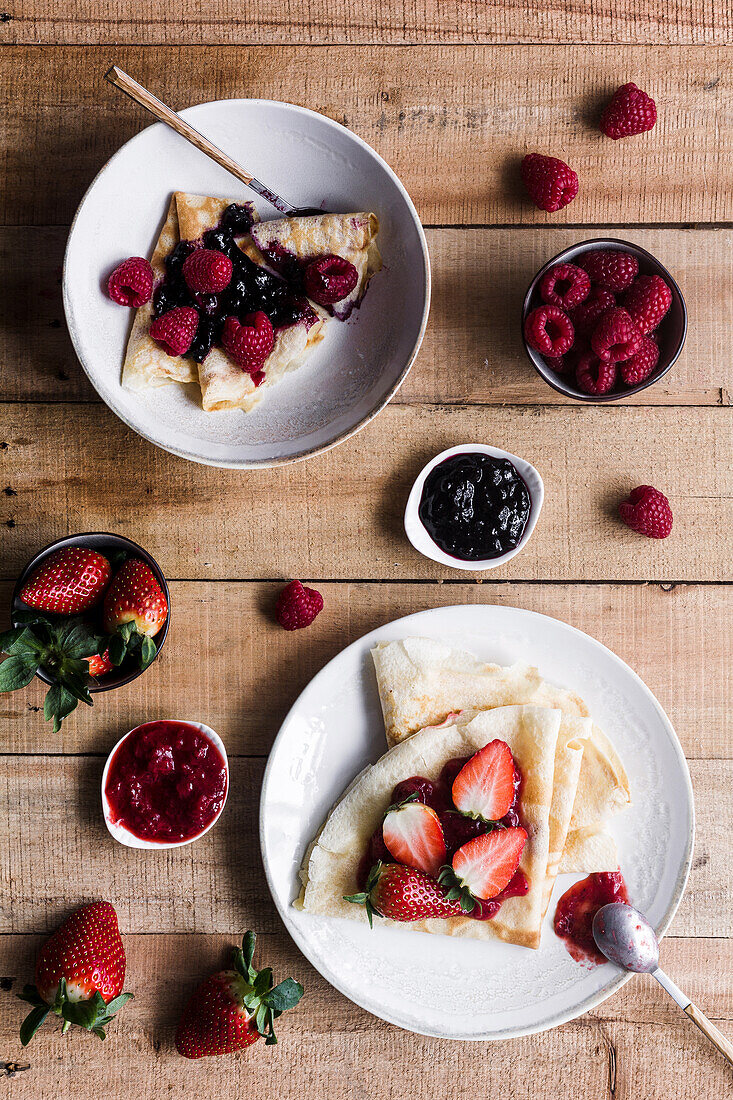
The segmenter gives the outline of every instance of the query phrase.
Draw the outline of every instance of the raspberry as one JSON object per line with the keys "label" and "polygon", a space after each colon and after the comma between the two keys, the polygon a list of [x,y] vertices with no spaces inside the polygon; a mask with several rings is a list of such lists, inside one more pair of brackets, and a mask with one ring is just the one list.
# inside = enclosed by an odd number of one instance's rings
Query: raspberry
{"label": "raspberry", "polygon": [[293,580],[280,592],[276,606],[276,617],[279,624],[286,630],[300,629],[310,625],[323,608],[323,599],[319,592],[313,589],[304,587],[299,580]]}
{"label": "raspberry", "polygon": [[224,349],[241,369],[252,375],[257,386],[265,379],[256,380],[274,345],[274,329],[268,317],[262,310],[244,317],[241,323],[236,317],[230,316],[226,318],[221,339]]}
{"label": "raspberry", "polygon": [[119,304],[138,308],[150,300],[153,290],[153,270],[149,262],[141,257],[131,257],[124,261],[113,271],[108,280],[108,292],[113,301]]}
{"label": "raspberry", "polygon": [[192,307],[175,307],[154,320],[150,326],[150,336],[171,356],[178,356],[185,355],[189,350],[193,342],[198,327],[199,317],[198,311]]}
{"label": "raspberry", "polygon": [[555,357],[562,356],[572,347],[574,339],[574,329],[569,317],[555,305],[543,305],[532,311],[525,320],[524,331],[525,338],[530,347],[544,355]]}
{"label": "raspberry", "polygon": [[635,257],[628,253],[618,249],[594,250],[583,254],[578,258],[577,262],[589,275],[593,283],[615,292],[623,291],[630,286],[638,274],[639,266]]}
{"label": "raspberry", "polygon": [[641,333],[646,335],[656,328],[670,308],[672,300],[672,291],[659,275],[642,275],[632,285],[624,299],[624,306]]}
{"label": "raspberry", "polygon": [[579,388],[586,393],[596,395],[604,394],[611,391],[616,381],[617,368],[615,362],[603,361],[591,352],[583,354],[578,361],[576,369],[576,378]]}
{"label": "raspberry", "polygon": [[183,264],[182,270],[185,281],[190,291],[201,294],[219,294],[232,282],[233,266],[231,259],[219,251],[203,248],[199,248],[188,255]]}
{"label": "raspberry", "polygon": [[627,311],[623,308],[615,307],[604,314],[591,336],[591,346],[596,355],[605,361],[619,362],[630,358],[637,350],[641,342],[641,335]]}
{"label": "raspberry", "polygon": [[307,296],[320,305],[331,305],[341,301],[349,295],[357,285],[358,275],[356,267],[345,259],[336,255],[327,255],[309,263],[304,273],[304,286]]}
{"label": "raspberry", "polygon": [[611,308],[615,306],[616,300],[613,294],[605,288],[598,286],[594,286],[585,300],[570,312],[570,316],[577,334],[589,336],[591,335],[601,317]]}
{"label": "raspberry", "polygon": [[570,368],[568,363],[564,356],[552,357],[554,356],[544,356],[544,362],[550,369],[559,374],[566,374]]}
{"label": "raspberry", "polygon": [[667,497],[654,487],[644,485],[632,490],[627,500],[621,502],[618,509],[621,518],[631,529],[648,537],[658,539],[667,538],[671,531],[673,522],[672,511]]}
{"label": "raspberry", "polygon": [[582,269],[572,264],[566,263],[556,265],[547,272],[541,280],[539,291],[543,302],[558,306],[566,311],[578,305],[586,299],[591,289],[591,281],[589,275]]}
{"label": "raspberry", "polygon": [[555,158],[534,153],[524,157],[521,167],[522,180],[530,197],[537,207],[548,212],[556,212],[567,205],[576,197],[579,187],[577,174],[564,162]]}
{"label": "raspberry", "polygon": [[657,119],[657,110],[654,100],[633,83],[627,83],[619,88],[605,107],[600,120],[600,129],[607,136],[614,139],[640,134],[653,128]]}
{"label": "raspberry", "polygon": [[638,385],[650,375],[657,365],[659,358],[659,348],[655,341],[648,336],[643,336],[638,349],[634,355],[621,365],[621,375],[623,382],[630,386]]}

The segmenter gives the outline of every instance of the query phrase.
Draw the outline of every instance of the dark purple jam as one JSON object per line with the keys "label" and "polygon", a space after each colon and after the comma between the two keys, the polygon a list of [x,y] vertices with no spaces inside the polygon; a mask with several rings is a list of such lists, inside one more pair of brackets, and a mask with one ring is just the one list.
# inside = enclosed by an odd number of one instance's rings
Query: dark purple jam
{"label": "dark purple jam", "polygon": [[236,238],[247,234],[252,226],[251,206],[232,204],[225,210],[217,227],[204,233],[202,243],[205,248],[221,252],[231,259],[234,269],[230,285],[219,295],[192,294],[185,282],[182,270],[184,261],[195,248],[194,242],[180,241],[165,260],[166,276],[156,287],[153,297],[153,316],[158,317],[177,306],[195,307],[199,315],[198,329],[187,356],[202,363],[214,344],[219,342],[226,318],[235,315],[241,322],[246,315],[260,311],[266,313],[276,331],[304,321],[309,327],[318,320],[317,315],[299,290],[251,261],[237,245]]}
{"label": "dark purple jam", "polygon": [[449,457],[434,468],[426,478],[419,506],[419,517],[431,538],[442,551],[458,559],[474,561],[495,558],[515,548],[521,540],[531,509],[531,499],[526,484],[510,461],[485,454],[468,452]]}

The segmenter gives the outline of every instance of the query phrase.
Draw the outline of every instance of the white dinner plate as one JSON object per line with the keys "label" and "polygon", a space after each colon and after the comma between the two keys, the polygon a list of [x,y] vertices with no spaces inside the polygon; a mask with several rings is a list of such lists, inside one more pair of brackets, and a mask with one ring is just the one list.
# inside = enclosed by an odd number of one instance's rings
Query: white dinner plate
{"label": "white dinner plate", "polygon": [[589,970],[574,962],[551,928],[557,898],[580,876],[560,875],[546,916],[539,950],[374,927],[300,912],[292,904],[299,892],[298,871],[306,849],[332,806],[359,771],[386,751],[384,728],[370,650],[376,642],[419,636],[432,637],[502,665],[521,659],[535,664],[546,679],[581,694],[596,721],[613,740],[628,770],[633,806],[615,817],[612,825],[632,902],[645,912],[661,936],[677,909],[689,873],[694,833],[693,795],[687,765],[675,732],[659,703],[637,675],[609,649],[573,627],[543,615],[505,606],[451,606],[419,613],[385,625],[346,648],[313,678],[290,711],[272,748],[263,783],[260,816],[261,847],[268,883],[280,915],[300,950],[334,987],[374,1015],[417,1033],[466,1040],[500,1039],[545,1030],[593,1009],[629,978],[609,963]]}
{"label": "white dinner plate", "polygon": [[[417,213],[405,189],[387,164],[361,138],[332,120],[301,107],[272,101],[239,99],[200,104],[180,113],[184,118],[291,203],[339,212],[374,211],[380,222],[378,243],[385,267],[372,279],[362,305],[346,323],[329,322],[325,338],[301,366],[283,378],[250,414],[237,410],[203,413],[198,386],[169,385],[140,395],[122,389],[120,377],[133,311],[112,303],[105,291],[105,279],[119,262],[132,255],[149,256],[166,214],[171,193],[176,190],[254,202],[263,220],[279,217],[278,212],[165,125],[154,123],[125,144],[98,174],[81,203],[71,229],[65,257],[63,285],[66,319],[76,352],[97,393],[122,420],[146,439],[185,458],[211,465],[246,468],[283,464],[329,449],[366,425],[385,405],[403,381],[421,344],[429,310],[430,276],[427,246]],[[120,97],[119,111],[137,110]]]}

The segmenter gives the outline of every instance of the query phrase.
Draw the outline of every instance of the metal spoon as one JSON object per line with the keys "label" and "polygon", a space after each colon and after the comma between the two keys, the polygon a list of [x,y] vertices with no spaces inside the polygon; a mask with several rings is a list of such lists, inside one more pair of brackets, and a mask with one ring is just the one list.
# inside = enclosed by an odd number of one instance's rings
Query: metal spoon
{"label": "metal spoon", "polygon": [[654,930],[642,913],[625,903],[614,902],[603,906],[595,915],[592,928],[594,939],[601,952],[612,962],[624,969],[635,972],[651,974],[730,1063],[733,1066],[733,1043],[719,1031],[676,985],[659,966],[659,944]]}
{"label": "metal spoon", "polygon": [[117,66],[112,66],[105,75],[105,79],[119,89],[152,114],[157,119],[167,125],[179,134],[271,204],[281,213],[287,216],[303,216],[323,213],[322,210],[308,207],[298,208],[289,203],[267,187],[199,132],[183,120],[180,116]]}

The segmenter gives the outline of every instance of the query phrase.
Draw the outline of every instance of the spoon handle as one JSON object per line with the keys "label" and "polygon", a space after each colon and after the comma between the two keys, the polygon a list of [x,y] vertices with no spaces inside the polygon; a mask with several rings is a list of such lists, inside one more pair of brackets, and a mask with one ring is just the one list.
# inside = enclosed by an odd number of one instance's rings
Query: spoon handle
{"label": "spoon handle", "polygon": [[652,975],[681,1008],[692,1021],[713,1044],[732,1066],[733,1064],[733,1044],[674,983],[661,968],[657,968]]}
{"label": "spoon handle", "polygon": [[733,1044],[702,1012],[694,1003],[690,1003],[684,1010],[687,1015],[715,1046],[731,1065],[733,1065]]}

